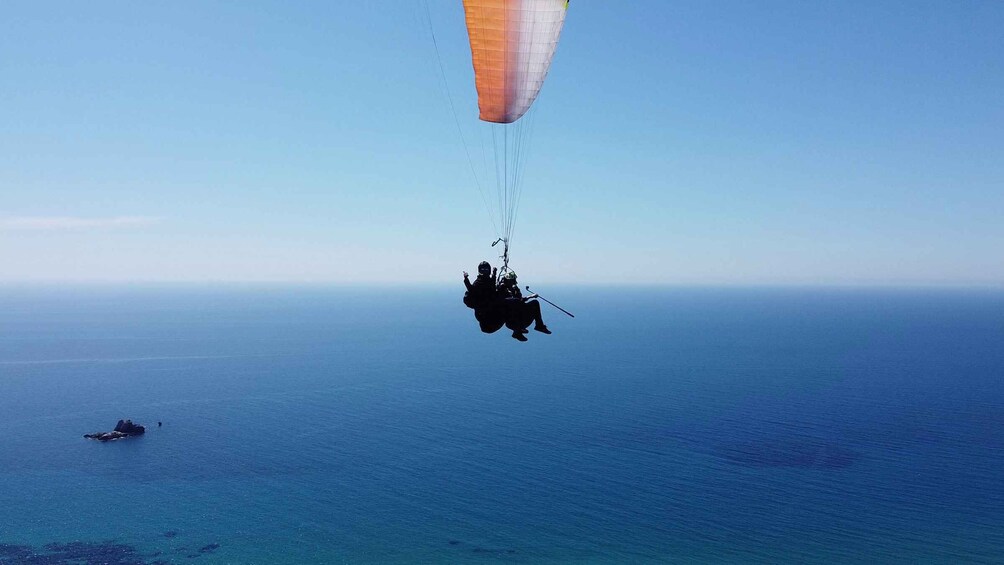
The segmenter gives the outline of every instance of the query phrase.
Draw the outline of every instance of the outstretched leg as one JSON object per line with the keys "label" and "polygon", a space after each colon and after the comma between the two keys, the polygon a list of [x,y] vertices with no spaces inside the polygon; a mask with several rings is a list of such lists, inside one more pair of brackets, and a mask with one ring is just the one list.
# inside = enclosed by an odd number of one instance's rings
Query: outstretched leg
{"label": "outstretched leg", "polygon": [[550,331],[543,322],[542,317],[540,303],[535,300],[531,300],[524,305],[528,320],[527,323],[527,327],[529,325],[529,321],[533,321],[535,330],[546,334],[550,334]]}

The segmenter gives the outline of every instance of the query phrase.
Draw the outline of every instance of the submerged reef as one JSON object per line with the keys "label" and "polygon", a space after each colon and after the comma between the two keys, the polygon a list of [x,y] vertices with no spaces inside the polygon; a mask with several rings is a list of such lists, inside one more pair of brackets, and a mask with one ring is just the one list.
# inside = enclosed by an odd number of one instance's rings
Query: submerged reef
{"label": "submerged reef", "polygon": [[[50,543],[39,548],[26,545],[6,544],[0,543],[0,565],[169,565],[175,561],[157,558],[165,554],[161,551],[155,551],[151,553],[143,553],[134,546],[113,541],[93,542],[74,541],[66,543]],[[217,543],[210,543],[198,549],[196,554],[180,547],[178,552],[187,552],[186,558],[194,558],[213,553],[222,546]]]}
{"label": "submerged reef", "polygon": [[135,547],[129,545],[107,541],[94,543],[74,541],[67,543],[50,543],[41,548],[23,545],[0,544],[0,565],[168,565],[167,561],[159,560],[147,561],[145,556],[141,555]]}
{"label": "submerged reef", "polygon": [[[488,548],[480,546],[467,546],[466,549],[472,553],[478,554],[497,555],[499,556],[504,555],[513,555],[518,553],[517,549],[507,548]],[[451,546],[456,546],[467,545],[459,540],[451,539],[447,542]]]}
{"label": "submerged reef", "polygon": [[765,441],[754,441],[738,442],[722,446],[716,450],[716,454],[730,463],[744,466],[765,468],[774,467],[786,467],[812,469],[839,469],[849,467],[862,457],[859,453],[831,443],[800,438]]}

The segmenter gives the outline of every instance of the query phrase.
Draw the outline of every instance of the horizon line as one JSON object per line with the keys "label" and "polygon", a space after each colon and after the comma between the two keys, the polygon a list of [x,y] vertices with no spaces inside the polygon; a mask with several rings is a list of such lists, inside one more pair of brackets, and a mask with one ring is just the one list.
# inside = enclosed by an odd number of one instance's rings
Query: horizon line
{"label": "horizon line", "polygon": [[[320,281],[298,280],[240,280],[136,279],[128,280],[94,279],[20,279],[0,280],[0,288],[7,288],[33,286],[56,287],[189,287],[266,287],[358,288],[363,287],[387,288],[446,287],[455,285],[462,288],[462,281],[413,281],[409,282],[377,280],[369,281],[344,281],[330,280]],[[537,283],[552,286],[587,288],[634,288],[641,289],[664,288],[693,289],[702,288],[713,289],[913,289],[1004,290],[1004,281],[994,282],[882,282],[872,281],[850,282],[723,282],[719,281],[691,282],[631,281],[601,281],[591,282],[554,280]]]}

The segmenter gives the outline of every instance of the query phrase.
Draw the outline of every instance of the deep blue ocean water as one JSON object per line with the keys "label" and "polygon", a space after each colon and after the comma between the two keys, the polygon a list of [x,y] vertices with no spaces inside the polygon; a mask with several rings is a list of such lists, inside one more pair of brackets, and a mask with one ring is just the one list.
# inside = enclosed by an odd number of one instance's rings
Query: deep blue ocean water
{"label": "deep blue ocean water", "polygon": [[[0,563],[64,563],[90,551],[94,563],[824,563],[1004,563],[1004,291],[943,290],[555,288],[544,294],[577,314],[573,320],[544,305],[552,336],[531,332],[529,343],[479,332],[457,289],[326,289],[306,287],[0,288],[0,545]],[[120,417],[153,426],[144,437],[104,444],[81,438],[84,433],[110,430]]]}

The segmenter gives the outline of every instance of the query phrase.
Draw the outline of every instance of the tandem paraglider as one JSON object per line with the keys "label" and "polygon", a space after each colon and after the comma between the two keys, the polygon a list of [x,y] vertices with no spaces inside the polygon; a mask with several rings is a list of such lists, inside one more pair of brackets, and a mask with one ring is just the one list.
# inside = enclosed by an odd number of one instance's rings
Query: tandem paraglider
{"label": "tandem paraglider", "polygon": [[[493,333],[505,326],[511,330],[514,339],[525,342],[529,326],[542,333],[552,333],[543,322],[536,293],[523,297],[510,264],[510,250],[523,187],[523,178],[531,152],[534,107],[555,55],[569,5],[569,0],[464,0],[463,4],[471,54],[478,109],[477,120],[473,120],[473,113],[458,115],[451,96],[448,100],[475,183],[488,211],[496,236],[492,248],[501,243],[500,267],[494,270],[486,261],[480,264],[476,281],[472,283],[465,271],[464,280],[468,289],[463,302],[472,309],[483,333]],[[430,15],[428,23],[441,72],[443,67]],[[473,137],[465,136],[462,125],[472,121]],[[479,147],[482,154],[480,159],[471,158]],[[489,187],[494,184],[494,195]]]}
{"label": "tandem paraglider", "polygon": [[494,333],[504,326],[511,330],[513,338],[523,342],[527,341],[528,328],[533,323],[533,329],[544,334],[552,333],[543,322],[540,305],[535,294],[523,297],[518,285],[515,272],[509,270],[501,279],[497,279],[497,270],[492,268],[488,262],[484,261],[478,265],[478,275],[472,284],[466,271],[463,273],[466,290],[463,301],[465,305],[474,310],[475,317],[484,333]]}

